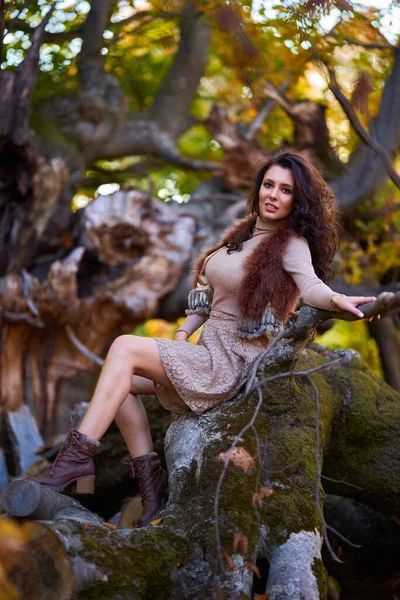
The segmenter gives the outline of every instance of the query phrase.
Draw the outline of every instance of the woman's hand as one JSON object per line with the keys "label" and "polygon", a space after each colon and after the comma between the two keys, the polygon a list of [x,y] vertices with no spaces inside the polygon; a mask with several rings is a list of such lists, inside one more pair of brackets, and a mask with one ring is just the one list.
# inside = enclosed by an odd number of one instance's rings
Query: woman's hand
{"label": "woman's hand", "polygon": [[[334,293],[331,299],[331,303],[335,310],[340,311],[347,311],[351,313],[360,318],[364,318],[364,314],[357,308],[360,305],[372,302],[376,300],[376,297],[352,296],[347,296],[342,294]],[[380,314],[375,317],[371,317],[367,320],[370,321],[376,318],[380,319]]]}
{"label": "woman's hand", "polygon": [[188,334],[186,331],[182,330],[178,331],[177,331],[174,337],[174,340],[177,341],[188,341]]}

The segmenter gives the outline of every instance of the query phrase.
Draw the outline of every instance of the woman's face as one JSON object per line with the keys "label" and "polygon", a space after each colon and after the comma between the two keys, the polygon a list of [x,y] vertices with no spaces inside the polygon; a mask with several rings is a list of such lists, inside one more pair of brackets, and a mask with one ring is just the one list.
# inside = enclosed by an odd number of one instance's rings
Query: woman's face
{"label": "woman's face", "polygon": [[262,219],[275,221],[283,219],[290,215],[294,202],[294,182],[291,170],[275,165],[266,170],[259,192],[259,213]]}

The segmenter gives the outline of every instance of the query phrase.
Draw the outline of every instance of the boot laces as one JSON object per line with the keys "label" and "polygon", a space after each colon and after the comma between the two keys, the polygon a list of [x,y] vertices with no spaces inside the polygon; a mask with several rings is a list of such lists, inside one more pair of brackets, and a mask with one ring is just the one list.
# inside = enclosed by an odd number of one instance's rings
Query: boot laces
{"label": "boot laces", "polygon": [[82,463],[86,461],[88,457],[80,457],[75,448],[74,447],[77,443],[82,451],[83,447],[79,443],[79,433],[71,427],[68,434],[55,459],[50,469],[50,475],[54,475],[58,468],[72,459],[76,462]]}
{"label": "boot laces", "polygon": [[123,464],[129,464],[130,473],[132,477],[136,477],[138,481],[139,485],[142,502],[142,504],[144,500],[154,501],[155,500],[152,486],[153,482],[153,475],[157,474],[161,470],[161,466],[156,472],[152,472],[146,475],[145,469],[145,465],[143,460],[137,460],[134,468],[133,464],[134,460],[131,460],[129,456],[122,459]]}

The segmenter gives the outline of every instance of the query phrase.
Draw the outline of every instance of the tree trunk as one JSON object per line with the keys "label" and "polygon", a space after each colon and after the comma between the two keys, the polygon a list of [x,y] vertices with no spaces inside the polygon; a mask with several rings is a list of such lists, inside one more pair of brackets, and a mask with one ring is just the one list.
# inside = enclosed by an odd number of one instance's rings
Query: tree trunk
{"label": "tree trunk", "polygon": [[[151,593],[159,598],[190,599],[212,599],[217,592],[223,598],[250,598],[254,566],[262,556],[269,561],[268,593],[270,599],[281,600],[305,597],[309,600],[327,599],[326,572],[321,559],[323,492],[318,475],[323,462],[323,475],[360,488],[324,480],[325,488],[359,500],[388,515],[400,515],[400,452],[396,441],[400,433],[400,395],[369,373],[353,351],[329,351],[319,348],[319,353],[310,350],[298,360],[297,371],[304,372],[323,366],[322,370],[311,374],[318,396],[304,376],[286,377],[267,383],[263,390],[262,403],[253,428],[249,424],[260,399],[256,390],[247,399],[242,395],[199,416],[187,413],[172,424],[167,433],[165,444],[171,491],[167,509],[159,515],[160,523],[140,530],[122,529],[113,531],[96,522],[84,527],[82,522],[89,519],[60,511],[60,494],[38,487],[40,501],[32,502],[33,493],[16,495],[12,486],[22,489],[31,484],[16,481],[2,493],[2,507],[16,513],[15,505],[32,504],[35,518],[48,519],[45,524],[58,534],[73,565],[80,598],[89,599],[95,596],[145,599]],[[286,345],[277,348],[258,372],[258,381],[284,373],[298,356],[297,348]],[[236,437],[236,448],[215,499],[223,465]],[[247,543],[240,549],[233,547],[236,532],[246,535]],[[320,409],[318,436],[316,426],[317,405]],[[225,559],[215,561],[221,550]]]}

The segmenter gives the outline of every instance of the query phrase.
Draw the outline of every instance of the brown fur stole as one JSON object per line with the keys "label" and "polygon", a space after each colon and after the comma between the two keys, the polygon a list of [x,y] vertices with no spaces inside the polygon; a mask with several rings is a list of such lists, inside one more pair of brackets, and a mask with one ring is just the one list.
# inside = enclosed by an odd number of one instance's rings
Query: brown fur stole
{"label": "brown fur stole", "polygon": [[[277,316],[282,320],[286,320],[288,313],[294,309],[297,303],[299,295],[298,289],[292,277],[282,267],[282,257],[291,238],[295,233],[291,227],[286,227],[278,230],[260,242],[244,263],[245,274],[238,292],[238,302],[242,317],[254,321],[261,321],[268,306],[272,307]],[[224,233],[220,242],[212,247],[205,250],[194,265],[194,286],[203,267],[205,259],[213,252],[231,243],[242,243],[252,237],[257,216],[250,215],[236,222]]]}

